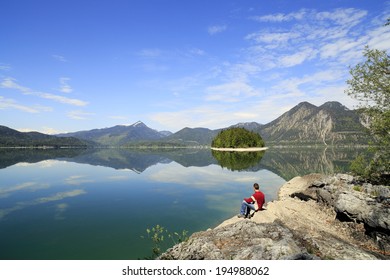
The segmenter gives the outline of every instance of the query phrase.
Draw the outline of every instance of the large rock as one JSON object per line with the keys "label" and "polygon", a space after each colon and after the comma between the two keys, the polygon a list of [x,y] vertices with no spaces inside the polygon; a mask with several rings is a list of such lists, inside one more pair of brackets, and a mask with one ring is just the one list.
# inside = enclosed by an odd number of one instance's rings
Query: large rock
{"label": "large rock", "polygon": [[[316,188],[316,193],[310,197],[320,202],[325,202],[328,206],[333,207],[338,217],[342,220],[348,220],[364,224],[370,228],[390,233],[390,188],[386,186],[374,186],[370,184],[356,182],[352,176],[341,174],[334,176],[329,176],[322,179],[326,183],[320,186],[312,185],[309,188],[312,194]],[[306,192],[294,194],[297,197],[302,197]]]}
{"label": "large rock", "polygon": [[245,219],[231,225],[193,234],[190,239],[186,242],[181,243],[170,249],[161,256],[160,259],[202,260],[205,259],[238,259],[242,260],[249,259],[277,260],[282,259],[311,259],[316,258],[309,254],[306,249],[299,244],[294,238],[293,233],[287,228],[277,223],[267,224],[259,224]]}
{"label": "large rock", "polygon": [[379,202],[375,199],[358,192],[343,192],[338,195],[334,206],[337,213],[345,216],[354,221],[362,222],[363,223],[371,228],[374,228],[383,231],[390,231],[390,208]]}

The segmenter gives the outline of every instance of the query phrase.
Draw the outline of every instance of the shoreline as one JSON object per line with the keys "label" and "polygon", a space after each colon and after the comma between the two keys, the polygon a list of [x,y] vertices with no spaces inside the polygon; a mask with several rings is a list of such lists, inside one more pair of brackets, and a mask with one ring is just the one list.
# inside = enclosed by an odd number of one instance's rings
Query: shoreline
{"label": "shoreline", "polygon": [[243,152],[247,152],[262,151],[266,150],[270,147],[260,147],[242,148],[219,148],[211,147],[211,150],[220,151],[230,151]]}

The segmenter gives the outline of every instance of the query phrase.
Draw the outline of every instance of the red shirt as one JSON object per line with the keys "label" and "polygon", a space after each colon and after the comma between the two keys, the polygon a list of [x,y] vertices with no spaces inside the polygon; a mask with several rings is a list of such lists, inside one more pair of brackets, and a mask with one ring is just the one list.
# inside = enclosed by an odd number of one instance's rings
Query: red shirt
{"label": "red shirt", "polygon": [[265,202],[265,198],[264,194],[260,191],[255,191],[255,193],[249,198],[245,198],[244,200],[249,203],[254,203],[255,205],[255,209],[257,210],[262,208]]}

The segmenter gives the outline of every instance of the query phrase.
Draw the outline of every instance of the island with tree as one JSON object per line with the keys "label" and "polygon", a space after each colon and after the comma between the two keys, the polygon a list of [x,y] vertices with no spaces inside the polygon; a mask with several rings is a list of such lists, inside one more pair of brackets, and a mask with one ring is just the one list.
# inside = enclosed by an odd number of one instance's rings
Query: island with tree
{"label": "island with tree", "polygon": [[219,151],[261,151],[266,149],[264,141],[261,136],[257,133],[253,132],[241,127],[234,127],[222,130],[221,130],[217,135],[212,141],[211,145],[211,149]]}

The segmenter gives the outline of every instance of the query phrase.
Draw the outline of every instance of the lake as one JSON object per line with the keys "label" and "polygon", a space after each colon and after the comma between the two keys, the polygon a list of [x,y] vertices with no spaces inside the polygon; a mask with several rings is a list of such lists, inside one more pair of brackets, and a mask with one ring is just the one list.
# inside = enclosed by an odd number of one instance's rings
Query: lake
{"label": "lake", "polygon": [[294,177],[315,172],[328,173],[347,172],[350,162],[361,150],[353,148],[336,149],[328,148],[272,148],[259,154],[249,153],[245,156],[235,153],[214,154],[209,149],[141,150],[115,149],[85,150],[64,150],[0,149],[0,259],[80,260],[84,259],[99,260],[145,259],[151,256],[152,243],[147,237],[146,229],[160,225],[172,232],[188,231],[188,236],[193,232],[206,230],[237,214],[243,198],[251,195],[253,183],[258,182],[268,201],[276,199],[280,186]]}

